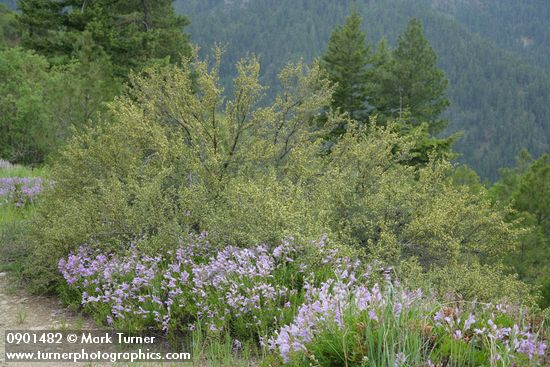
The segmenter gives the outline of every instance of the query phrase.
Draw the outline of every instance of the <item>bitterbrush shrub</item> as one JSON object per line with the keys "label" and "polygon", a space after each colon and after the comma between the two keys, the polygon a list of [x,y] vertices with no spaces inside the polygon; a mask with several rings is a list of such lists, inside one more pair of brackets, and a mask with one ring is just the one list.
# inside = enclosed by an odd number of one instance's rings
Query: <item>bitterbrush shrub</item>
{"label": "bitterbrush shrub", "polygon": [[[493,266],[517,247],[518,230],[504,220],[505,213],[495,210],[483,195],[456,186],[450,181],[451,164],[441,157],[421,166],[409,165],[416,142],[414,129],[407,135],[400,134],[391,122],[384,126],[359,126],[337,111],[326,114],[333,90],[317,64],[306,66],[300,63],[287,66],[279,75],[283,89],[271,104],[262,103],[263,87],[259,82],[259,62],[254,58],[243,60],[237,66],[234,97],[225,99],[219,84],[218,70],[222,61],[218,52],[213,61],[183,61],[182,65],[152,68],[132,79],[126,94],[110,104],[110,112],[92,128],[74,137],[53,165],[52,175],[57,184],[45,194],[31,229],[31,250],[27,263],[27,277],[37,290],[51,289],[60,281],[56,259],[66,256],[84,242],[92,249],[124,254],[130,243],[136,243],[140,251],[153,258],[160,251],[177,249],[180,234],[207,231],[213,243],[239,247],[265,243],[272,244],[289,235],[305,240],[316,240],[326,233],[338,244],[395,266],[415,258],[424,271],[441,269],[450,264],[480,261]],[[343,123],[349,127],[338,141],[327,142],[326,138],[334,126]],[[328,117],[322,127],[315,122],[321,113]]]}

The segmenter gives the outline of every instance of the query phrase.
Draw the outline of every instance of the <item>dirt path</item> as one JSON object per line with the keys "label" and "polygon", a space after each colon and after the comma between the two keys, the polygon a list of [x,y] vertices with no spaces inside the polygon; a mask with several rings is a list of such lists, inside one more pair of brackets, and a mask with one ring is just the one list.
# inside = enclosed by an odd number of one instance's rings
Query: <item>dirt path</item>
{"label": "dirt path", "polygon": [[8,366],[13,367],[68,366],[133,366],[145,367],[162,366],[203,366],[202,362],[166,363],[88,363],[54,362],[50,363],[40,362],[33,363],[21,362],[5,362],[5,330],[95,330],[99,328],[91,320],[64,307],[59,300],[53,297],[42,297],[29,294],[18,287],[8,273],[0,272],[0,367]]}
{"label": "dirt path", "polygon": [[55,298],[30,295],[14,286],[14,282],[7,273],[0,273],[0,366],[19,366],[17,367],[29,366],[56,365],[56,363],[51,364],[41,363],[6,363],[4,354],[5,330],[52,330],[67,329],[71,330],[78,329],[96,329],[91,321],[67,309]]}

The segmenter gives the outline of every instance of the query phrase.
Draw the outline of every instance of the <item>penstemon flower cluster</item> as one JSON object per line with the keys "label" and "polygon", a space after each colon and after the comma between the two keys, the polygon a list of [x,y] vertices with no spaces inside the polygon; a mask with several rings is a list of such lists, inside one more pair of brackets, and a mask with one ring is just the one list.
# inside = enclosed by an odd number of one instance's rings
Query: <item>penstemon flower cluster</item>
{"label": "penstemon flower cluster", "polygon": [[43,179],[39,177],[31,178],[10,177],[0,178],[0,205],[15,204],[18,208],[28,203],[32,203],[44,188],[44,184]]}
{"label": "penstemon flower cluster", "polygon": [[81,304],[95,311],[107,308],[106,322],[121,325],[128,319],[140,319],[144,327],[159,328],[166,332],[171,328],[180,331],[186,328],[193,329],[198,320],[211,331],[221,331],[229,323],[244,330],[264,330],[276,320],[282,309],[297,292],[279,283],[276,275],[293,262],[294,245],[287,241],[272,250],[263,245],[249,248],[226,247],[218,251],[206,240],[206,234],[191,236],[174,251],[169,251],[163,256],[152,257],[140,254],[136,245],[132,245],[127,255],[123,257],[96,253],[86,246],[81,246],[77,253],[70,254],[67,259],[59,259],[59,269],[68,284],[82,292]]}
{"label": "penstemon flower cluster", "polygon": [[[386,336],[389,327],[412,331],[425,338],[424,365],[437,366],[438,354],[434,352],[445,339],[450,343],[461,343],[471,350],[484,350],[490,355],[491,365],[512,365],[522,359],[535,366],[546,352],[546,344],[521,317],[512,318],[510,309],[503,305],[482,305],[467,303],[444,306],[431,295],[426,295],[419,289],[411,292],[390,278],[391,269],[381,269],[338,255],[337,251],[327,249],[324,238],[314,246],[323,256],[315,263],[306,260],[291,238],[274,247],[263,245],[246,248],[227,246],[221,249],[209,243],[205,233],[184,239],[176,249],[154,257],[142,254],[134,243],[125,255],[105,254],[82,245],[78,251],[59,261],[59,269],[71,288],[79,292],[84,308],[103,317],[106,322],[116,327],[136,326],[160,330],[166,333],[192,330],[198,325],[209,333],[230,333],[240,340],[253,340],[280,356],[283,362],[290,363],[297,358],[315,358],[315,346],[324,335],[348,335],[348,329],[362,328],[370,333],[380,331]],[[396,338],[394,356],[379,363],[404,367],[412,357]],[[366,343],[367,348],[374,348],[373,344]]]}
{"label": "penstemon flower cluster", "polygon": [[[531,325],[514,323],[510,326],[496,325],[500,322],[510,324],[512,319],[510,307],[500,304],[496,305],[471,302],[463,303],[469,308],[441,306],[432,296],[426,297],[420,288],[411,292],[401,288],[398,281],[393,282],[387,276],[385,284],[366,287],[361,280],[368,276],[368,272],[359,277],[349,268],[336,270],[335,277],[324,282],[318,287],[312,287],[306,283],[305,301],[299,307],[293,322],[278,329],[268,341],[268,348],[278,352],[284,361],[288,363],[292,357],[308,356],[316,361],[315,357],[308,348],[316,344],[323,334],[329,333],[333,335],[341,332],[343,336],[356,326],[367,323],[372,330],[390,325],[395,328],[410,329],[412,323],[420,321],[422,326],[418,333],[426,336],[426,366],[441,366],[432,362],[429,356],[436,348],[436,344],[428,345],[437,338],[441,341],[441,336],[447,336],[473,349],[489,351],[491,366],[518,366],[517,361],[526,361],[524,365],[540,365],[547,352],[547,343],[533,329]],[[394,366],[406,366],[407,357],[394,340],[396,348],[393,353]]]}
{"label": "penstemon flower cluster", "polygon": [[[433,320],[436,327],[444,330],[456,340],[464,341],[468,343],[475,343],[481,346],[485,346],[492,351],[491,361],[497,364],[501,362],[505,365],[516,366],[516,355],[521,354],[531,361],[546,355],[547,351],[547,342],[541,339],[529,323],[520,324],[512,321],[511,315],[513,308],[500,304],[495,305],[489,304],[478,305],[474,303],[469,303],[470,308],[466,309],[460,305],[453,307],[445,307],[435,313]],[[520,322],[525,320],[520,317]]]}

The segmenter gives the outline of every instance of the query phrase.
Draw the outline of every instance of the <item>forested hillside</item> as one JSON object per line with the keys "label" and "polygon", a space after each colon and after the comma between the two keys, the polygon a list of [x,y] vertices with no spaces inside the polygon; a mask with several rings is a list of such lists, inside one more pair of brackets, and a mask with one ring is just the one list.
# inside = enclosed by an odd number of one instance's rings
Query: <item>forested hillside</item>
{"label": "forested hillside", "polygon": [[[356,4],[350,0],[283,0],[279,1],[259,0],[250,1],[236,0],[175,0],[175,8],[193,20],[189,31],[194,41],[206,54],[216,42],[227,46],[221,71],[222,83],[228,90],[235,72],[230,66],[250,52],[260,55],[262,63],[261,80],[267,85],[273,86],[267,96],[272,96],[277,88],[277,73],[286,62],[302,59],[308,62],[321,55],[326,49],[330,32],[344,17],[354,5],[364,18],[363,26],[373,46],[382,36],[386,36],[390,45],[395,45],[397,34],[402,31],[410,17],[417,17],[423,22],[426,35],[439,56],[439,63],[450,80],[448,92],[452,104],[447,113],[450,123],[445,135],[462,130],[463,135],[454,148],[462,155],[461,160],[474,168],[482,177],[496,180],[500,168],[513,165],[515,158],[522,148],[527,148],[535,157],[550,150],[550,62],[547,56],[550,49],[550,27],[546,26],[550,11],[550,4],[541,0],[526,2],[499,0],[488,5],[477,1],[461,0],[379,0]],[[13,9],[16,2],[12,0],[1,0]]]}
{"label": "forested hillside", "polygon": [[15,9],[16,7],[16,0],[0,0],[0,3],[7,4],[5,5],[11,9]]}
{"label": "forested hillside", "polygon": [[[493,7],[482,7],[482,11],[477,11],[476,2],[460,1],[421,1],[387,0],[356,4],[352,1],[316,0],[247,1],[192,0],[175,2],[176,8],[190,17],[192,24],[189,30],[195,43],[206,53],[216,42],[227,45],[226,57],[228,66],[251,51],[260,55],[262,63],[262,80],[268,85],[276,85],[276,73],[286,62],[302,58],[308,63],[326,50],[330,30],[355,6],[364,18],[363,26],[373,46],[382,36],[386,36],[390,45],[395,45],[397,34],[402,31],[410,17],[417,17],[423,22],[426,35],[439,57],[439,63],[449,78],[448,93],[452,103],[448,113],[450,121],[447,133],[463,131],[464,135],[456,144],[455,149],[462,154],[462,160],[472,166],[485,178],[496,179],[500,167],[513,165],[514,159],[522,148],[526,148],[536,157],[550,148],[550,76],[542,67],[545,43],[544,10],[532,16],[539,21],[531,23],[532,10],[547,9],[547,5],[533,7],[509,1],[500,1]],[[517,44],[520,33],[537,40],[532,52]],[[221,69],[222,76],[227,86],[234,73],[229,67]]]}
{"label": "forested hillside", "polygon": [[432,0],[433,7],[450,15],[466,26],[470,31],[475,32],[492,40],[500,47],[513,51],[526,57],[537,65],[550,70],[550,61],[548,54],[550,50],[550,27],[548,27],[548,20],[550,16],[550,2],[543,0],[520,1],[512,0],[503,0],[487,2],[466,0]]}

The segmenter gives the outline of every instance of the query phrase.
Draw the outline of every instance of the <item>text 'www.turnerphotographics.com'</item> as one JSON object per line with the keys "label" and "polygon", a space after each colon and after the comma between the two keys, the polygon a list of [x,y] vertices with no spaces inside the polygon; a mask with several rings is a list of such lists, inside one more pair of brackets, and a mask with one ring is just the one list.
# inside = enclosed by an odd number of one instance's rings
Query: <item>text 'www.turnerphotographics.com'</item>
{"label": "text 'www.turnerphotographics.com'", "polygon": [[26,330],[6,330],[5,335],[5,358],[7,362],[103,362],[164,362],[187,361],[191,360],[191,355],[182,344],[172,345],[160,335],[148,334],[131,334],[96,330],[90,331]]}

